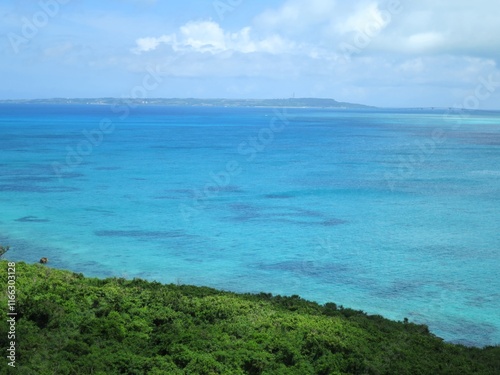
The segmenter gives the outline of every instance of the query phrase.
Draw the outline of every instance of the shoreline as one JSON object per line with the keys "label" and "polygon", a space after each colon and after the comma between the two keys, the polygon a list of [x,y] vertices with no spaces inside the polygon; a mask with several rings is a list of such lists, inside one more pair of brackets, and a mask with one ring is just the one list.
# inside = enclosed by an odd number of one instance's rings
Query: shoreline
{"label": "shoreline", "polygon": [[[290,298],[295,296],[311,304],[322,305],[332,304],[340,306],[350,311],[370,317],[380,317],[388,321],[395,323],[407,322],[414,325],[424,327],[432,335],[438,338],[447,344],[464,346],[470,348],[482,349],[493,346],[500,346],[500,342],[498,343],[478,345],[464,338],[460,342],[447,340],[437,335],[427,324],[415,322],[408,317],[404,317],[400,320],[386,317],[380,313],[368,312],[361,309],[352,308],[333,301],[320,302],[313,299],[304,298],[300,295],[294,294],[278,294],[262,290],[256,291],[233,290],[220,287],[185,283],[181,281],[173,282],[166,282],[140,277],[130,277],[126,274],[116,275],[111,272],[107,275],[101,272],[90,274],[82,270],[67,268],[63,268],[52,266],[50,260],[48,264],[44,264],[43,267],[56,271],[58,271],[81,275],[87,279],[102,280],[100,281],[118,279],[127,281],[140,280],[147,283],[153,284],[157,284],[165,286],[173,285],[190,287],[195,288],[207,288],[220,293],[227,293],[242,296],[257,296],[263,294],[276,297]],[[39,266],[38,261],[28,262],[25,260],[8,260],[10,261],[23,264],[30,266]],[[6,261],[8,259],[0,259],[0,262]]]}
{"label": "shoreline", "polygon": [[[340,306],[332,302],[321,305],[294,295],[287,297],[267,293],[253,294],[239,294],[211,288],[150,282],[139,279],[128,280],[121,278],[87,278],[82,275],[41,265],[1,260],[0,265],[0,278],[14,277],[15,301],[9,305],[15,312],[9,323],[11,327],[10,358],[3,365],[15,366],[41,374],[52,373],[56,363],[59,374],[88,373],[180,374],[185,373],[207,374],[212,373],[235,374],[283,373],[301,375],[325,373],[358,374],[362,373],[411,374],[497,374],[500,346],[479,348],[450,344],[432,334],[425,325],[418,325],[407,321],[397,322]],[[18,341],[16,329],[22,330],[22,340]],[[1,303],[7,307],[7,296],[3,295]]]}
{"label": "shoreline", "polygon": [[[136,275],[129,276],[127,272],[119,274],[103,266],[94,272],[88,272],[84,266],[79,268],[71,267],[69,264],[65,266],[59,263],[67,263],[47,251],[42,247],[38,247],[29,252],[33,255],[31,259],[23,258],[19,258],[14,262],[20,262],[32,265],[37,265],[38,261],[41,257],[45,257],[49,258],[49,262],[45,267],[66,272],[82,274],[85,278],[103,279],[121,278],[124,279],[140,279],[150,283],[159,283],[163,285],[169,285],[180,282],[184,285],[195,287],[204,287],[213,289],[217,291],[244,295],[249,294],[254,295],[262,293],[285,296],[298,295],[292,291],[283,293],[270,291],[267,289],[257,289],[253,290],[223,287],[214,285],[209,285],[202,283],[183,283],[181,279],[177,278],[176,281],[159,281],[155,278],[146,276]],[[400,322],[407,318],[413,324],[432,327],[433,320],[429,320],[424,323],[414,319],[410,314],[395,314],[388,318],[388,309],[375,309],[364,306],[354,308],[347,302],[342,302],[337,299],[322,298],[318,299],[308,297],[299,292],[299,296],[309,302],[321,305],[327,303],[333,302],[337,304],[347,306],[346,308],[372,316],[380,316],[392,322]],[[500,345],[500,342],[497,343],[489,341],[481,343],[463,336],[455,340],[446,339],[440,336],[436,331],[436,327],[429,328],[430,332],[439,337],[446,343],[453,345],[462,345],[475,348],[481,348]],[[15,240],[11,237],[0,234],[0,244],[11,244],[11,250],[7,257],[15,251],[16,247],[23,246],[30,249],[34,245],[25,240]],[[51,248],[53,252],[56,249]]]}

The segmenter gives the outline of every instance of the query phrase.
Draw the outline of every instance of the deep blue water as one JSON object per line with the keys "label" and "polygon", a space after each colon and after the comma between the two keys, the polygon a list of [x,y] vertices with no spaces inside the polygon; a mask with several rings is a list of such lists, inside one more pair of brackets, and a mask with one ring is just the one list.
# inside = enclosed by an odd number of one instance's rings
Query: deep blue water
{"label": "deep blue water", "polygon": [[23,105],[0,105],[0,243],[12,245],[8,259],[35,262],[44,255],[52,266],[96,276],[138,277],[165,282],[205,285],[234,291],[294,294],[320,302],[329,301],[395,319],[428,324],[432,331],[446,340],[475,345],[500,344],[500,112],[452,113],[442,110],[356,110],[239,108],[138,107]]}

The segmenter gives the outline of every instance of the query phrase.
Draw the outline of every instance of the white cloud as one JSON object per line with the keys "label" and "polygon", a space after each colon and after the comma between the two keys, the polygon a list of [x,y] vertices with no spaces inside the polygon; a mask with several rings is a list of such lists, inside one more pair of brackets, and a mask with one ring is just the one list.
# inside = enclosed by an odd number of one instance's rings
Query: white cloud
{"label": "white cloud", "polygon": [[445,47],[446,39],[444,35],[434,32],[424,32],[412,35],[411,35],[406,39],[407,46],[406,50],[413,52],[425,52],[436,51],[440,47]]}
{"label": "white cloud", "polygon": [[256,38],[252,36],[252,31],[251,27],[245,27],[235,32],[229,32],[222,29],[220,25],[212,21],[202,21],[200,22],[190,22],[179,28],[178,32],[169,35],[165,35],[158,37],[150,37],[140,38],[136,40],[136,46],[132,51],[137,54],[155,50],[162,44],[168,45],[176,52],[207,52],[213,54],[217,54],[225,52],[233,52],[248,53],[261,52],[273,54],[288,53],[294,51],[295,44],[276,34],[270,35],[264,38]]}
{"label": "white cloud", "polygon": [[[181,46],[185,46],[203,52],[207,51],[210,52],[226,51],[226,35],[221,27],[215,22],[208,21],[206,22],[190,22],[180,28],[181,42]],[[232,39],[230,35],[227,35],[228,39]],[[237,35],[233,38],[238,39]]]}
{"label": "white cloud", "polygon": [[[302,95],[328,96],[348,101],[379,105],[404,105],[411,102],[417,105],[449,106],[476,86],[479,78],[498,71],[500,51],[500,24],[494,21],[492,1],[479,0],[479,8],[463,0],[456,0],[456,6],[446,1],[437,5],[429,0],[414,2],[401,1],[402,7],[396,12],[390,12],[390,0],[364,0],[348,2],[338,2],[323,0],[286,0],[277,8],[265,10],[250,22],[241,24],[238,28],[228,29],[213,21],[188,22],[167,35],[155,35],[137,39],[134,51],[138,56],[128,56],[138,71],[148,64],[159,66],[164,74],[171,77],[197,78],[197,82],[211,79],[226,80],[234,79],[258,92],[259,87],[252,82],[258,82],[262,87],[260,96],[270,95],[269,87],[274,83],[276,91],[296,92]],[[368,43],[348,61],[342,58],[341,43],[354,43],[358,32],[372,31]],[[372,25],[378,25],[378,31]]]}
{"label": "white cloud", "polygon": [[153,50],[154,50],[162,43],[166,43],[170,42],[170,37],[168,36],[164,36],[157,38],[153,37],[149,37],[141,38],[136,41],[137,46],[133,51],[137,53],[146,52]]}
{"label": "white cloud", "polygon": [[500,24],[496,15],[498,4],[497,0],[477,0],[473,3],[468,0],[461,0],[436,2],[432,0],[422,0],[418,2],[401,1],[403,10],[398,14],[393,16],[390,23],[387,27],[374,42],[374,48],[394,54],[449,54],[453,55],[486,57],[497,56],[500,48]]}
{"label": "white cloud", "polygon": [[302,32],[305,28],[316,26],[329,20],[334,16],[335,5],[335,1],[331,0],[287,0],[280,8],[267,10],[255,18],[255,24],[260,28],[274,30],[279,30],[284,33],[291,34]]}
{"label": "white cloud", "polygon": [[330,0],[287,0],[280,7],[265,10],[253,19],[253,23],[245,25],[235,31],[227,31],[214,21],[188,22],[171,34],[138,38],[133,52],[138,54],[159,49],[161,45],[168,46],[175,52],[207,52],[213,54],[226,52],[286,54],[302,54],[307,57],[332,60],[345,54],[341,46],[348,43],[357,47],[354,42],[357,33],[369,34],[370,38],[359,55],[378,53],[398,55],[429,55],[444,54],[500,58],[500,24],[492,14],[493,0],[476,0],[481,6],[477,7],[464,0],[456,0],[451,7],[443,3],[435,4],[430,0],[423,0],[417,3],[402,1],[365,0],[341,3]]}
{"label": "white cloud", "polygon": [[338,22],[337,27],[338,31],[343,34],[351,32],[365,31],[369,27],[373,25],[378,27],[379,30],[385,28],[390,21],[388,18],[383,16],[377,3],[373,2],[358,7],[352,15],[348,16],[346,20]]}

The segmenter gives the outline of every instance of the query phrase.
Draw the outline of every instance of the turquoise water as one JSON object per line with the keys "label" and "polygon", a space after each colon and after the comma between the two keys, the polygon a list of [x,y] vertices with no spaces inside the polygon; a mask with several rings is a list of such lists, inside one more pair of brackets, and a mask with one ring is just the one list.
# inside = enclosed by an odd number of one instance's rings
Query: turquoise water
{"label": "turquoise water", "polygon": [[444,339],[471,345],[500,345],[500,112],[451,113],[445,111],[210,108],[0,105],[0,243],[11,244],[8,259],[35,262],[42,256],[50,258],[50,265],[94,276],[139,277],[162,282],[205,285],[232,291],[295,294],[320,302],[329,301],[395,319],[428,324],[431,330]]}

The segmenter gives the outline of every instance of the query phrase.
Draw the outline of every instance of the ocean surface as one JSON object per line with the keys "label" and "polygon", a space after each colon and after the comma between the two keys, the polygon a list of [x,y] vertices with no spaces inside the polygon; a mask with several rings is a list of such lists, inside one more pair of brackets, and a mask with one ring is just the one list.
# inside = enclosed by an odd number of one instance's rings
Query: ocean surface
{"label": "ocean surface", "polygon": [[448,341],[478,346],[500,344],[500,112],[432,110],[360,110],[288,108],[138,107],[127,106],[2,104],[0,110],[0,244],[12,246],[6,258],[33,263],[46,256],[50,266],[101,277],[143,278],[162,282],[202,285],[238,292],[266,292],[303,297],[323,303],[328,301],[394,319],[427,324],[432,332]]}

